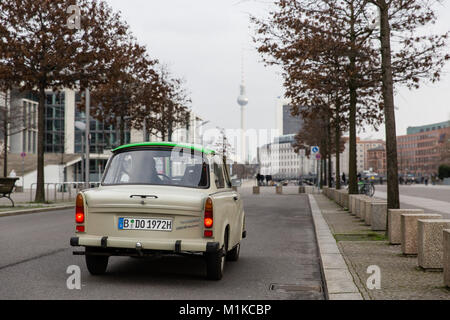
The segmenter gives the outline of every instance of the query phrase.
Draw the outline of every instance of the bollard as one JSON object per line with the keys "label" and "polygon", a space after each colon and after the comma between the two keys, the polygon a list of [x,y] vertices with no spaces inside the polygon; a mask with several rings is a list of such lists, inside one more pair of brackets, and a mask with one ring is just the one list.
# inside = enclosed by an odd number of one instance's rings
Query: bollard
{"label": "bollard", "polygon": [[401,214],[401,241],[402,253],[406,255],[417,255],[418,239],[418,219],[442,219],[442,216],[438,214]]}
{"label": "bollard", "polygon": [[370,206],[369,213],[369,221],[371,225],[371,229],[374,231],[386,231],[387,229],[387,202],[382,200],[377,200],[373,202],[372,202]]}
{"label": "bollard", "polygon": [[282,186],[276,186],[276,194],[282,194]]}
{"label": "bollard", "polygon": [[389,243],[394,245],[397,244],[401,244],[401,214],[424,214],[424,209],[388,209],[388,235]]}
{"label": "bollard", "polygon": [[443,257],[444,285],[450,288],[450,229],[448,229],[443,231]]}
{"label": "bollard", "polygon": [[429,219],[425,220],[419,219],[418,222],[418,265],[424,269],[443,269],[443,230],[450,228],[450,219]]}

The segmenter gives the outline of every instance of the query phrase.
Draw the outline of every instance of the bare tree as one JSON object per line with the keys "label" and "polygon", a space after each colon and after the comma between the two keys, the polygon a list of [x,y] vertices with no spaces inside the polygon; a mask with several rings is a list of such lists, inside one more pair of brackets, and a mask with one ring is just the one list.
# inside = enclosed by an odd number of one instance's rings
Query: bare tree
{"label": "bare tree", "polygon": [[[0,20],[2,21],[0,31],[0,64],[10,67],[17,79],[21,89],[33,90],[37,91],[39,97],[38,118],[37,179],[37,185],[35,202],[45,202],[44,173],[44,114],[46,90],[51,88],[57,90],[63,87],[75,87],[78,81],[83,89],[104,78],[111,55],[110,49],[113,42],[127,31],[127,26],[122,23],[118,14],[114,14],[104,1],[74,0],[11,0],[0,2]],[[66,11],[68,7],[77,4],[81,10],[81,29],[72,29],[67,27],[67,23],[70,16]],[[5,76],[1,73],[0,80]]]}
{"label": "bare tree", "polygon": [[[437,18],[433,6],[441,1],[434,2],[425,0],[367,0],[379,9],[380,15],[380,36],[382,64],[382,90],[384,102],[384,110],[386,141],[387,185],[387,191],[388,208],[394,209],[400,207],[398,181],[398,168],[394,92],[394,83],[403,84],[411,88],[418,88],[421,80],[427,79],[433,82],[439,81],[442,68],[446,60],[450,59],[449,55],[445,53],[449,32],[442,34],[432,34],[420,35],[418,29],[427,25],[435,23]],[[392,38],[400,43],[394,51],[391,45]]]}

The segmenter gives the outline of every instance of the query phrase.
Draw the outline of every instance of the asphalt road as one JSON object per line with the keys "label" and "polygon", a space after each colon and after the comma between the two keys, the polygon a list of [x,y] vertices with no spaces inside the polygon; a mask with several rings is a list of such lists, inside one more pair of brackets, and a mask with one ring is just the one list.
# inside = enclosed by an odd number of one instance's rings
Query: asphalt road
{"label": "asphalt road", "polygon": [[[446,186],[431,186],[433,185],[426,186],[421,184],[413,185],[400,185],[399,188],[400,194],[403,195],[424,198],[430,199],[447,202],[450,202],[450,187]],[[381,190],[379,191],[387,192],[387,188],[386,184],[382,185],[375,185],[376,190]]]}
{"label": "asphalt road", "polygon": [[[124,257],[111,257],[107,274],[103,276],[91,276],[86,269],[84,257],[72,255],[73,248],[69,247],[69,238],[73,235],[74,223],[73,210],[56,211],[0,218],[0,299],[201,299],[323,299],[322,284],[318,255],[307,197],[303,195],[274,195],[272,189],[260,195],[255,196],[243,191],[248,237],[243,240],[239,262],[227,262],[223,279],[217,282],[204,280],[205,268],[203,259],[177,256],[171,256],[150,260],[143,260]],[[78,265],[81,269],[81,290],[67,290],[66,281],[69,275],[66,271],[69,265]],[[293,290],[271,290],[271,284],[299,285]]]}

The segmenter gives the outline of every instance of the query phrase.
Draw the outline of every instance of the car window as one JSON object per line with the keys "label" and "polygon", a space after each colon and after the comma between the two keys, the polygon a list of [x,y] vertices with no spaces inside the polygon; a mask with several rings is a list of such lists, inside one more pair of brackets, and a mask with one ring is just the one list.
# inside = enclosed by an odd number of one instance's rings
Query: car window
{"label": "car window", "polygon": [[206,157],[201,153],[193,151],[189,149],[160,149],[150,149],[132,150],[119,153],[113,156],[105,172],[102,185],[133,184],[168,185],[197,188],[205,188],[209,187],[209,168]]}
{"label": "car window", "polygon": [[216,187],[220,189],[223,188],[225,188],[225,183],[223,171],[223,166],[217,158],[215,158],[213,166],[214,170],[215,180]]}
{"label": "car window", "polygon": [[229,173],[229,169],[227,165],[224,165],[224,171],[225,181],[227,188],[231,188],[232,186],[232,185]]}

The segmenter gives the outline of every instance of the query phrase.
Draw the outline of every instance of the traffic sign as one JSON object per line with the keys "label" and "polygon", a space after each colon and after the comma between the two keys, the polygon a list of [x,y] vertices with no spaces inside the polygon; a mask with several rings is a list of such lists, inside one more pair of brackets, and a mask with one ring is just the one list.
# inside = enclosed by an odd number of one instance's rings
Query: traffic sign
{"label": "traffic sign", "polygon": [[319,153],[316,154],[316,159],[319,160],[321,159],[321,154]]}
{"label": "traffic sign", "polygon": [[23,158],[27,157],[26,156],[26,153],[24,152],[22,152],[20,156]]}
{"label": "traffic sign", "polygon": [[320,149],[318,146],[314,146],[312,147],[311,148],[311,153],[315,154],[319,153]]}

